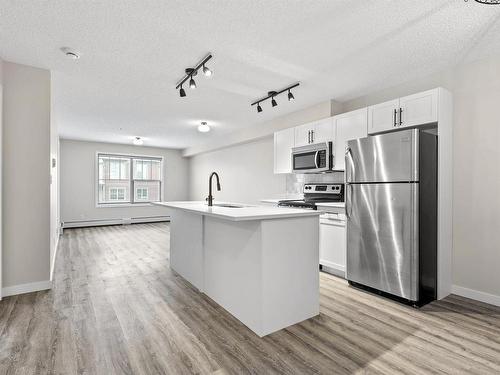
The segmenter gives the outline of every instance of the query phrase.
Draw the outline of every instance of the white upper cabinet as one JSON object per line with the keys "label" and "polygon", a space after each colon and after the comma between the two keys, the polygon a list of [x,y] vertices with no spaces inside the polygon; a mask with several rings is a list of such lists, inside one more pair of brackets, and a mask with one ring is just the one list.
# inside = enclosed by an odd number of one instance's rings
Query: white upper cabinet
{"label": "white upper cabinet", "polygon": [[313,134],[315,124],[313,123],[309,123],[307,124],[295,127],[295,147],[302,146],[312,143],[312,132]]}
{"label": "white upper cabinet", "polygon": [[398,125],[402,127],[409,127],[431,123],[438,121],[438,89],[435,89],[400,98],[399,101],[400,112]]}
{"label": "white upper cabinet", "polygon": [[334,127],[336,130],[334,153],[334,170],[344,170],[345,166],[345,152],[348,140],[366,137],[367,133],[368,109],[366,108],[365,108],[338,115],[333,117]]}
{"label": "white upper cabinet", "polygon": [[294,140],[295,138],[295,128],[289,128],[274,133],[274,173],[292,173],[291,155],[291,151],[295,144]]}
{"label": "white upper cabinet", "polygon": [[393,129],[397,126],[397,117],[399,109],[399,99],[389,101],[368,107],[368,133],[374,133],[386,131]]}
{"label": "white upper cabinet", "polygon": [[326,118],[315,123],[312,135],[312,143],[326,142],[334,140],[334,131],[333,118]]}
{"label": "white upper cabinet", "polygon": [[406,127],[412,127],[432,123],[438,121],[438,89],[434,89],[393,100],[372,106],[368,107],[368,133],[371,134],[395,130]]}
{"label": "white upper cabinet", "polygon": [[334,133],[332,118],[326,118],[318,121],[295,127],[295,146],[303,146],[309,144],[329,141],[333,141]]}

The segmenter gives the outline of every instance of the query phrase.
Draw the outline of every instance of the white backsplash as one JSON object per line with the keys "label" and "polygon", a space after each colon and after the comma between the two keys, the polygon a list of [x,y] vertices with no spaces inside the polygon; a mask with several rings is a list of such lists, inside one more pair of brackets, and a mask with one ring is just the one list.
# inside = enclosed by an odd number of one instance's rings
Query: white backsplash
{"label": "white backsplash", "polygon": [[293,195],[297,195],[302,194],[302,188],[305,183],[344,183],[344,172],[333,172],[331,173],[309,174],[288,174],[286,177],[286,192],[287,196]]}

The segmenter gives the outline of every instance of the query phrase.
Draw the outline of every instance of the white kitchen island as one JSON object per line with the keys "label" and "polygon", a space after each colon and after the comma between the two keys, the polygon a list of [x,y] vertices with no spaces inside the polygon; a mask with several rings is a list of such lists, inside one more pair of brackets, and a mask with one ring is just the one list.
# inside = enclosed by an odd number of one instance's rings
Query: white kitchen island
{"label": "white kitchen island", "polygon": [[197,288],[223,307],[235,317],[261,337],[319,314],[319,215],[317,211],[290,208],[251,206],[235,207],[209,206],[204,202],[162,202],[157,204],[167,207],[171,218],[170,235],[170,267]]}

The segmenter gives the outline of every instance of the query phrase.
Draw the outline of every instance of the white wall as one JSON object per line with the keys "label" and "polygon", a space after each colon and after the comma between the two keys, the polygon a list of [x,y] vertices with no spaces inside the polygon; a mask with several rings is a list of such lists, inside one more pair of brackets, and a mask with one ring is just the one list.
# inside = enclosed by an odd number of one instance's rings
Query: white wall
{"label": "white wall", "polygon": [[3,189],[2,193],[3,215],[2,229],[3,259],[3,295],[14,294],[49,287],[50,218],[50,169],[49,165],[50,143],[50,71],[12,63],[4,61],[2,66],[3,78]]}
{"label": "white wall", "polygon": [[163,200],[186,200],[188,196],[188,160],[182,157],[180,150],[175,150],[128,145],[79,141],[61,139],[60,144],[60,185],[61,207],[61,221],[65,223],[72,222],[119,220],[125,218],[136,218],[166,215],[165,208],[155,206],[119,207],[96,207],[95,193],[96,189],[96,152],[132,154],[151,156],[164,156],[164,193]]}
{"label": "white wall", "polygon": [[245,203],[256,203],[263,198],[270,198],[283,195],[286,190],[286,175],[274,175],[273,170],[273,137],[267,137],[256,141],[194,156],[190,160],[189,179],[190,183],[189,196],[191,200],[204,200],[208,195],[208,181],[211,171],[217,171],[220,177],[221,191],[217,191],[215,181],[213,181],[213,194],[216,200]]}
{"label": "white wall", "polygon": [[500,56],[464,65],[411,82],[362,97],[343,104],[346,110],[355,109],[439,86],[445,87],[452,92],[454,103],[453,126],[453,213],[453,282],[456,292],[500,304],[500,225],[500,131],[498,105],[500,101]]}

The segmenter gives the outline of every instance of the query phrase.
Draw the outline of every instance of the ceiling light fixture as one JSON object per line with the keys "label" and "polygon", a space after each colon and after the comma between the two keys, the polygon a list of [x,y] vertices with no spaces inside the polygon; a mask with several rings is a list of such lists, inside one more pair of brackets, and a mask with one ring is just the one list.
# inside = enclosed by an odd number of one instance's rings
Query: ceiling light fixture
{"label": "ceiling light fixture", "polygon": [[198,127],[198,131],[204,133],[209,132],[210,130],[210,126],[206,123],[208,122],[201,122],[201,123]]}
{"label": "ceiling light fixture", "polygon": [[206,57],[199,62],[194,68],[185,68],[185,75],[180,79],[176,85],[176,89],[180,89],[180,97],[186,97],[185,92],[182,88],[182,86],[185,82],[189,80],[189,88],[194,89],[197,87],[194,78],[198,72],[201,68],[205,76],[209,77],[213,75],[213,72],[205,65],[213,56],[209,53]]}
{"label": "ceiling light fixture", "polygon": [[262,112],[262,108],[260,104],[260,103],[269,99],[271,99],[271,103],[272,107],[276,107],[278,104],[275,98],[277,96],[284,92],[288,92],[288,99],[289,101],[293,101],[295,99],[293,94],[292,94],[291,90],[299,86],[301,84],[298,82],[296,83],[278,91],[269,91],[267,96],[258,100],[254,101],[256,102],[251,103],[251,106],[257,105],[257,111],[258,113]]}
{"label": "ceiling light fixture", "polygon": [[138,146],[143,145],[144,142],[143,141],[140,137],[135,137],[133,140],[133,144]]}
{"label": "ceiling light fixture", "polygon": [[80,58],[80,54],[76,51],[68,47],[62,47],[61,50],[66,56],[67,57],[74,60],[78,60]]}

